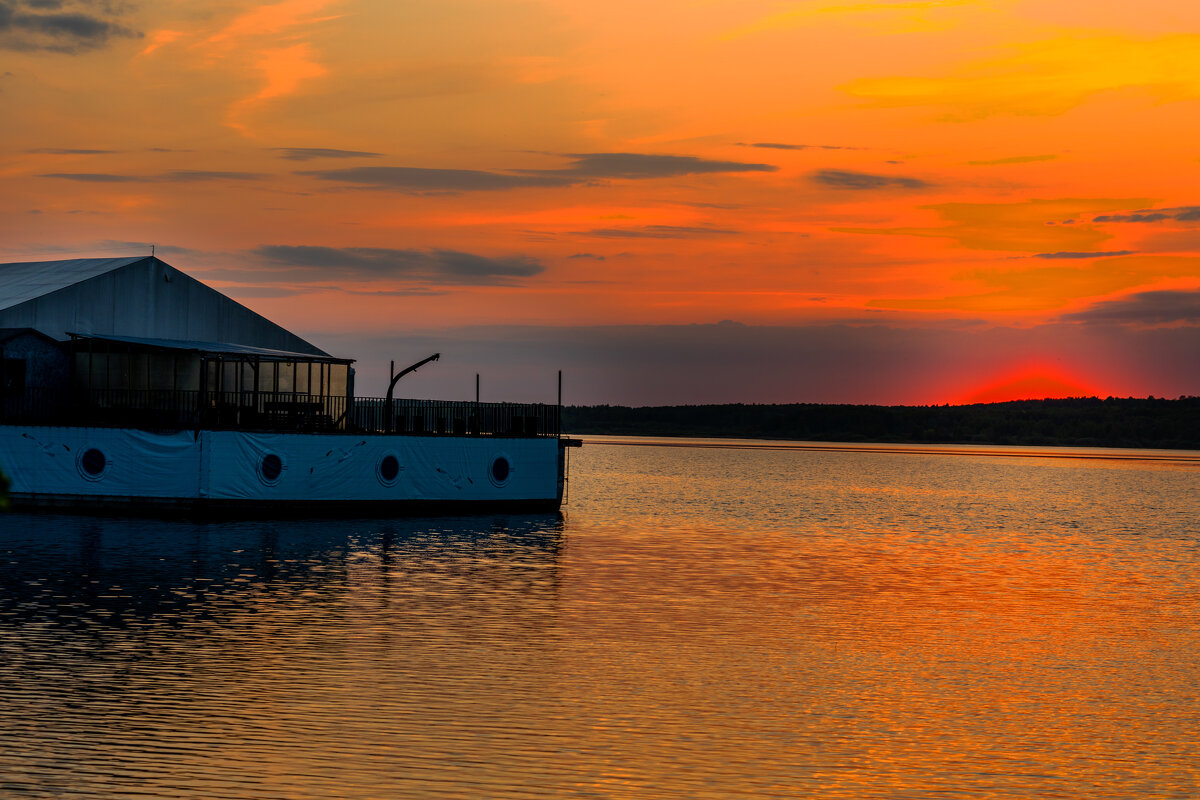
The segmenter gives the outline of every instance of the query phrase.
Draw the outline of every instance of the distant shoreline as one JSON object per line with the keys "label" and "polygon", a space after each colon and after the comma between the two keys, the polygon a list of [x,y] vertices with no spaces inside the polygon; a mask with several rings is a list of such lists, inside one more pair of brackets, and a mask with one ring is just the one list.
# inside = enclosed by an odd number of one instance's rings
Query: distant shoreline
{"label": "distant shoreline", "polygon": [[574,435],[597,435],[764,439],[785,441],[936,445],[1003,445],[1200,450],[1200,396],[1171,399],[1148,398],[1080,398],[1029,400],[957,406],[889,406],[830,404],[743,404],[659,406],[565,406],[562,411],[563,429]]}

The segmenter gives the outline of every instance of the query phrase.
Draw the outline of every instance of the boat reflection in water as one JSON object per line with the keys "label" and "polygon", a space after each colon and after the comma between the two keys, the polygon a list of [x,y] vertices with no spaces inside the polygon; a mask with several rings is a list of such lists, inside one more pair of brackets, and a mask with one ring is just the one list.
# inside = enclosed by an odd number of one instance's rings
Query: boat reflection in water
{"label": "boat reflection in water", "polygon": [[0,547],[11,559],[0,575],[5,624],[65,621],[78,628],[78,610],[85,608],[91,619],[119,623],[187,613],[212,615],[228,604],[261,601],[284,591],[326,596],[350,589],[361,574],[374,570],[384,585],[404,574],[432,572],[461,581],[480,581],[492,586],[553,567],[562,540],[561,514],[418,518],[394,520],[247,521],[216,523],[190,521],[17,513],[4,516],[0,534]]}
{"label": "boat reflection in water", "polygon": [[512,728],[525,725],[544,688],[538,665],[547,662],[545,632],[527,627],[555,605],[563,527],[560,515],[358,521],[208,523],[13,514],[0,529],[0,786],[34,795],[188,797],[364,797],[385,784],[396,797],[421,790],[423,764],[454,749],[506,765],[492,780],[507,786],[529,760],[507,756]]}

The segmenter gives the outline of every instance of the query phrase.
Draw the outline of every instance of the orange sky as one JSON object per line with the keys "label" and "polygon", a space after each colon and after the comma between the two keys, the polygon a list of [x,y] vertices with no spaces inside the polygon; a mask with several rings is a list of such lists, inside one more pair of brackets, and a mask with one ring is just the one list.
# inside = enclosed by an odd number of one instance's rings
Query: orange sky
{"label": "orange sky", "polygon": [[500,370],[493,383],[559,367],[581,376],[576,402],[822,401],[931,403],[989,396],[1008,381],[1021,391],[1128,395],[1200,393],[1195,357],[1200,340],[1200,5],[1186,0],[946,0],[627,2],[317,0],[162,2],[104,10],[92,3],[15,1],[0,34],[0,258],[5,261],[141,253],[157,242],[160,256],[328,348],[359,358],[362,386],[375,387],[391,358],[417,360],[440,341],[461,344],[458,367],[438,368],[449,382],[481,368],[467,353]]}

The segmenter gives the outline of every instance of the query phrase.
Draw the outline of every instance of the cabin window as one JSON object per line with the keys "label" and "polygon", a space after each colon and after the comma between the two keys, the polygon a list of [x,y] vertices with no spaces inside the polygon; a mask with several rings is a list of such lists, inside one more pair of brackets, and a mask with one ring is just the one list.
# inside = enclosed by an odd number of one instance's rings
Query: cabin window
{"label": "cabin window", "polygon": [[398,457],[393,453],[386,453],[377,466],[377,477],[382,484],[386,486],[393,486],[397,481],[401,467]]}
{"label": "cabin window", "polygon": [[78,464],[80,471],[84,478],[91,480],[98,480],[103,474],[108,465],[107,459],[104,453],[98,449],[94,448],[89,448],[82,453],[79,458]]}
{"label": "cabin window", "polygon": [[498,455],[493,460],[490,471],[490,478],[493,485],[502,486],[508,481],[511,473],[511,466],[508,458],[504,455]]}
{"label": "cabin window", "polygon": [[272,453],[265,456],[262,460],[260,466],[260,476],[263,481],[268,484],[273,484],[277,483],[282,473],[284,467],[281,457],[276,454]]}
{"label": "cabin window", "polygon": [[6,393],[19,393],[24,391],[26,386],[26,363],[24,359],[3,359],[0,374],[0,387]]}

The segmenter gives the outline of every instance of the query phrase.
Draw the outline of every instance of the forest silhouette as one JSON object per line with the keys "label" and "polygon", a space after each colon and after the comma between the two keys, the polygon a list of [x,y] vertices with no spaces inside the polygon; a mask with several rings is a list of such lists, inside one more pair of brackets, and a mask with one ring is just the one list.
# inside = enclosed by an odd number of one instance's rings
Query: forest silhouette
{"label": "forest silhouette", "polygon": [[587,434],[751,438],[807,441],[1070,446],[1200,449],[1200,397],[1185,396],[1177,399],[1143,398],[1077,398],[1032,400],[953,406],[890,406],[815,404],[756,405],[744,404],[637,407],[618,406],[575,406],[563,408],[563,429],[573,435]]}

